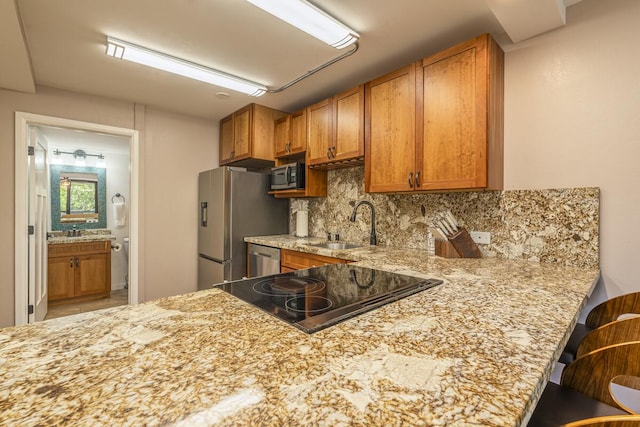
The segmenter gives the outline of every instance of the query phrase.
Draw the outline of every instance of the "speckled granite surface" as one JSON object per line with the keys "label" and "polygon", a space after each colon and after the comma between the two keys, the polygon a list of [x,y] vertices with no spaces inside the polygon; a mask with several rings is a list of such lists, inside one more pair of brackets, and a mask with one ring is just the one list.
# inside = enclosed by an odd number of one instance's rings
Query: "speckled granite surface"
{"label": "speckled granite surface", "polygon": [[[358,242],[368,242],[370,226],[370,214],[369,207],[360,207],[355,224],[348,220],[354,207],[349,203],[359,200],[368,200],[376,206],[378,244],[398,247],[426,249],[427,241],[427,224],[439,211],[450,210],[469,231],[488,231],[492,233],[490,245],[479,245],[483,253],[487,257],[561,263],[565,265],[597,268],[599,264],[599,188],[574,188],[570,189],[464,192],[433,194],[368,194],[364,192],[364,171],[363,166],[329,171],[327,198],[307,199],[309,214],[309,235],[317,237],[326,237],[327,232],[339,232],[343,239]],[[292,210],[299,208],[301,199],[292,201]],[[290,230],[295,230],[295,216],[292,215]],[[425,217],[421,212],[421,206],[425,206]]]}
{"label": "speckled granite surface", "polygon": [[51,232],[47,242],[49,244],[57,244],[79,242],[97,241],[108,240],[114,240],[117,238],[107,229],[97,229],[95,230],[81,230],[81,235],[79,236],[68,237],[66,231],[55,231]]}
{"label": "speckled granite surface", "polygon": [[332,252],[306,246],[307,240],[276,236],[248,240],[360,260],[362,265],[444,279],[444,284],[313,334],[308,335],[219,290],[210,290],[19,327],[0,329],[0,425],[34,425],[327,426],[518,426],[529,416],[597,276],[598,270],[500,259],[454,260],[423,256],[424,251],[374,248]]}

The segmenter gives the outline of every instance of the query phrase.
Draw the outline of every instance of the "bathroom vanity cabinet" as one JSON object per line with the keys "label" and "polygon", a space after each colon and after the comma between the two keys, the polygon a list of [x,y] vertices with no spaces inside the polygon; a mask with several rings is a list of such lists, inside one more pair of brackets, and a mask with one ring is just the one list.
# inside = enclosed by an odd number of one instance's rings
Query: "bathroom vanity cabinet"
{"label": "bathroom vanity cabinet", "polygon": [[61,304],[86,300],[108,297],[111,291],[111,240],[103,241],[76,242],[48,245],[48,301],[52,304]]}

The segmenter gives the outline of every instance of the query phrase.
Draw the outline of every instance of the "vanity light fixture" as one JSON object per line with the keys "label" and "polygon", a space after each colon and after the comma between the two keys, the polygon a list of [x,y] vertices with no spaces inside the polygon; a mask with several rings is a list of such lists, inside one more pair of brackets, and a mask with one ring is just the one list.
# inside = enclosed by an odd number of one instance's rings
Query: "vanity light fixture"
{"label": "vanity light fixture", "polygon": [[107,42],[106,55],[126,60],[176,74],[211,84],[223,87],[257,97],[262,95],[267,92],[267,87],[261,84],[257,83],[185,60],[153,50],[122,40],[107,36]]}
{"label": "vanity light fixture", "polygon": [[62,164],[62,158],[60,152],[57,150],[55,150],[53,154],[54,154],[51,160],[51,164]]}
{"label": "vanity light fixture", "polygon": [[269,0],[245,0],[256,6],[331,46],[337,49],[342,49],[356,42],[359,38],[358,33],[346,26],[315,6],[305,0],[281,0],[277,1]]}
{"label": "vanity light fixture", "polygon": [[[78,149],[72,152],[64,151],[57,149],[53,151],[54,157],[54,161],[51,163],[62,163],[61,158],[61,154],[66,154],[73,155],[75,159],[75,166],[85,166],[86,157],[96,157],[98,158],[96,166],[104,168],[106,165],[105,156],[102,154],[90,154],[85,152],[84,150]],[[61,159],[58,161],[55,159]]]}

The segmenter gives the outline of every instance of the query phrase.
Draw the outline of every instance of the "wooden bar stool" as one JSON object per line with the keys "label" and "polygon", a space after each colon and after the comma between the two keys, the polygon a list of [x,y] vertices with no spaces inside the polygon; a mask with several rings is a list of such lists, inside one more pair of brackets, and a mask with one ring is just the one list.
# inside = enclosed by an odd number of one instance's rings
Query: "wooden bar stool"
{"label": "wooden bar stool", "polygon": [[640,415],[621,415],[619,416],[609,416],[605,417],[591,418],[565,424],[563,427],[636,427],[640,426]]}
{"label": "wooden bar stool", "polygon": [[559,360],[560,363],[568,364],[575,359],[578,348],[584,337],[595,329],[600,327],[608,323],[618,320],[619,317],[625,314],[640,314],[640,292],[634,292],[609,299],[593,308],[589,313],[584,324],[578,323],[574,329],[562,354]]}
{"label": "wooden bar stool", "polygon": [[584,355],[565,367],[559,385],[548,382],[528,425],[530,427],[552,427],[587,418],[629,414],[634,412],[617,401],[610,391],[610,384],[618,382],[620,378],[635,378],[635,381],[627,381],[623,385],[633,388],[640,387],[640,341],[611,345],[591,352]]}

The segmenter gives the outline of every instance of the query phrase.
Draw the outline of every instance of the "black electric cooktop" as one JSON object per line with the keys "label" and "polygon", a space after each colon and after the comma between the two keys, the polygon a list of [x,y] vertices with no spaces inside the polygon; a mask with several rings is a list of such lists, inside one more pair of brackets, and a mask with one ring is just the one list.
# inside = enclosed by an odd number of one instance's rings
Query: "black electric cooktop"
{"label": "black electric cooktop", "polygon": [[370,310],[440,284],[442,280],[418,278],[406,275],[344,264],[333,264],[324,266],[274,275],[228,282],[216,286],[223,290],[297,327],[307,333],[315,332]]}

